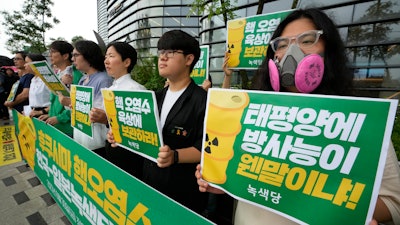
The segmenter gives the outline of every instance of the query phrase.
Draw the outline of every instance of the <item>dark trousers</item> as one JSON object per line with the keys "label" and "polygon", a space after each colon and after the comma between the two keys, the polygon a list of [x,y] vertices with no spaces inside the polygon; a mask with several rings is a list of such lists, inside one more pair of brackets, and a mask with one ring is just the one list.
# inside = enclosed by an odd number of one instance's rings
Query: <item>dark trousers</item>
{"label": "dark trousers", "polygon": [[105,158],[116,166],[120,168],[131,175],[141,180],[143,175],[143,164],[144,158],[141,156],[131,151],[124,148],[118,146],[118,147],[113,148],[110,143],[106,140],[105,153]]}
{"label": "dark trousers", "polygon": [[8,97],[6,92],[2,92],[1,94],[0,92],[0,119],[3,118],[8,118],[9,116],[9,112],[7,107],[5,106],[4,105],[5,100],[6,102],[7,97]]}

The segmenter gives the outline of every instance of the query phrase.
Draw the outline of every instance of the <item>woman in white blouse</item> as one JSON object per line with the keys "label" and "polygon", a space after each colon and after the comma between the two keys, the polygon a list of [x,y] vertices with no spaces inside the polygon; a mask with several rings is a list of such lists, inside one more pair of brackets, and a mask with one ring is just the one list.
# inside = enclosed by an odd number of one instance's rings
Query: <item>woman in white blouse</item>
{"label": "woman in white blouse", "polygon": [[43,55],[39,54],[35,54],[31,53],[33,54],[28,54],[25,58],[26,63],[25,66],[26,70],[35,75],[32,79],[29,92],[29,106],[31,110],[29,114],[30,117],[38,117],[44,114],[48,114],[46,109],[50,104],[50,90],[38,75],[34,73],[29,64],[32,62],[41,61],[46,61],[46,59]]}

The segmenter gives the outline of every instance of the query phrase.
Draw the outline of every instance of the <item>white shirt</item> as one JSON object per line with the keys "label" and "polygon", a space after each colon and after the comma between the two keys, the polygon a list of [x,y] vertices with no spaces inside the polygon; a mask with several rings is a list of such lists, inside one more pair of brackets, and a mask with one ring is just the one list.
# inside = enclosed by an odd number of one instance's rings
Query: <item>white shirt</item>
{"label": "white shirt", "polygon": [[114,80],[112,86],[110,86],[110,89],[115,90],[146,90],[146,88],[142,85],[132,79],[130,74],[126,74]]}
{"label": "white shirt", "polygon": [[163,128],[167,117],[171,109],[177,100],[186,89],[187,88],[184,88],[181,90],[173,92],[168,89],[165,97],[164,100],[161,111],[160,120],[161,128]]}
{"label": "white shirt", "polygon": [[30,87],[29,92],[29,103],[30,107],[38,108],[41,107],[46,107],[50,105],[50,91],[46,85],[41,79],[40,77],[36,76],[32,78]]}

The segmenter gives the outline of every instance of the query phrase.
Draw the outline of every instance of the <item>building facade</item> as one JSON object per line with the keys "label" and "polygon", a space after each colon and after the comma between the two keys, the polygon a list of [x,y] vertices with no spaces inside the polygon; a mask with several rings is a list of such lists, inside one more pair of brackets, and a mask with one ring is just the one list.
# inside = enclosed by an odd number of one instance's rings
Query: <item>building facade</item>
{"label": "building facade", "polygon": [[[264,3],[262,13],[269,13],[296,8],[305,8],[316,7],[325,11],[335,22],[345,43],[350,63],[350,67],[354,70],[355,82],[359,91],[358,95],[377,97],[387,97],[400,91],[400,2],[396,0],[364,0],[360,1],[348,0],[273,0]],[[109,41],[125,41],[132,44],[138,51],[140,57],[156,56],[156,47],[159,37],[165,32],[172,29],[181,29],[198,38],[201,44],[210,46],[210,72],[214,86],[218,86],[222,83],[223,77],[222,67],[224,53],[226,49],[226,23],[222,16],[214,16],[210,18],[207,12],[199,15],[190,11],[191,0],[103,0],[107,6],[108,17],[107,21]],[[255,15],[259,6],[257,0],[241,0],[239,1],[231,1],[235,7],[235,18]],[[234,84],[240,86],[242,80],[250,79],[255,71],[246,71],[246,73],[234,76]]]}
{"label": "building facade", "polygon": [[139,56],[144,58],[157,55],[157,42],[161,35],[167,31],[175,29],[180,29],[198,38],[200,27],[199,20],[199,16],[190,12],[190,6],[191,0],[107,0],[108,22],[108,37],[109,41],[126,41],[135,47],[139,54]]}
{"label": "building facade", "polygon": [[105,43],[108,43],[108,18],[107,5],[107,1],[99,0],[97,0],[97,13],[98,29],[98,33]]}

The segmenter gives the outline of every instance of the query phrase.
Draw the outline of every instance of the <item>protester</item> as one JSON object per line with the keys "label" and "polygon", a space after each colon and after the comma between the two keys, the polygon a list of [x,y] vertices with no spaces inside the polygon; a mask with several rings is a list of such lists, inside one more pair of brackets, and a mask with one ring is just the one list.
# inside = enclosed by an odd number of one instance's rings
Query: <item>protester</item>
{"label": "protester", "polygon": [[85,134],[77,129],[74,129],[74,135],[73,133],[74,140],[89,149],[92,150],[101,156],[105,157],[105,151],[106,135],[108,130],[106,126],[107,122],[107,119],[104,112],[103,102],[103,98],[101,93],[101,89],[110,87],[113,80],[105,71],[104,59],[104,55],[101,50],[101,49],[94,41],[82,40],[75,43],[75,47],[72,54],[74,63],[77,69],[81,71],[85,74],[81,79],[78,84],[84,86],[93,87],[93,107],[90,113],[90,119],[93,124],[93,139],[90,138]]}
{"label": "protester", "polygon": [[[195,177],[193,177],[193,172],[196,167],[196,164],[200,161],[203,131],[203,124],[206,102],[206,92],[200,87],[190,78],[190,74],[194,67],[200,56],[200,50],[198,41],[188,34],[179,30],[174,30],[164,33],[158,42],[158,54],[159,58],[158,63],[159,74],[168,80],[168,86],[156,93],[157,102],[160,114],[163,141],[165,145],[161,147],[156,163],[147,159],[144,160],[143,175],[143,181],[163,193],[199,214],[205,209],[208,198],[208,194],[199,192]],[[109,142],[115,144],[111,130],[108,137]]]}
{"label": "protester", "polygon": [[25,65],[25,61],[26,53],[22,51],[20,51],[15,53],[15,57],[13,59],[16,67],[17,67],[20,78],[19,83],[17,89],[15,93],[15,97],[13,101],[7,101],[3,104],[9,108],[13,108],[22,114],[23,108],[25,105],[29,105],[29,92],[31,81],[31,79],[35,76],[27,71],[26,72]]}
{"label": "protester", "polygon": [[[107,73],[115,79],[112,85],[109,89],[114,90],[125,90],[129,91],[134,90],[145,90],[146,88],[132,79],[130,74],[137,62],[137,52],[132,46],[124,42],[112,42],[106,47],[106,51],[104,63]],[[106,144],[106,158],[111,162],[125,171],[139,179],[142,179],[143,161],[143,157],[134,153],[133,152],[121,147],[111,147],[109,141]],[[96,112],[98,114],[103,113],[98,110],[94,109],[91,116],[95,117]]]}
{"label": "protester", "polygon": [[[76,85],[83,74],[78,71],[74,71],[72,64],[72,54],[73,46],[65,41],[55,41],[51,43],[49,48],[51,64],[57,68],[56,73],[63,83],[68,86],[72,83]],[[44,113],[48,112],[47,116],[46,113],[38,118],[53,126],[67,135],[71,137],[73,136],[73,129],[71,126],[71,111],[68,107],[64,106],[61,102],[63,97],[62,94],[57,95],[51,92],[50,98],[51,106],[45,109]]]}
{"label": "protester", "polygon": [[[29,112],[24,112],[25,114],[29,113],[29,117],[38,117],[44,114],[47,114],[46,108],[50,105],[50,91],[46,85],[38,75],[34,74],[34,76],[31,81],[31,84],[29,92],[29,106],[32,110]],[[32,62],[42,61],[46,61],[46,59],[43,55],[31,53],[25,57],[26,64],[25,65],[25,69],[30,73],[34,73],[30,66],[29,64]]]}
{"label": "protester", "polygon": [[4,86],[5,82],[6,75],[1,69],[0,71],[0,118],[3,119],[8,119],[8,109],[4,104],[7,98],[6,90]]}
{"label": "protester", "polygon": [[[302,92],[313,94],[346,95],[352,95],[352,86],[353,74],[347,69],[347,59],[345,54],[344,45],[334,24],[323,12],[316,9],[308,9],[304,10],[296,10],[280,23],[273,35],[270,47],[267,51],[267,55],[257,72],[253,80],[253,89],[269,91]],[[307,86],[291,83],[272,83],[270,78],[272,67],[270,68],[268,64],[269,60],[271,59],[279,63],[287,56],[288,56],[299,50],[305,54],[310,54],[314,53],[322,55],[325,69],[322,78],[321,83],[314,86]],[[400,180],[400,170],[392,144],[390,143],[379,195],[374,213],[373,218],[380,222],[387,222],[391,221],[395,224],[400,224]],[[297,224],[275,213],[263,209],[242,201],[238,201],[235,217],[235,224],[265,224],[266,220],[270,224]],[[198,165],[195,175],[198,181],[200,191],[208,191],[214,193],[221,193],[222,191],[212,187],[205,181],[201,179],[200,169],[200,165]],[[370,224],[378,224],[374,219]]]}
{"label": "protester", "polygon": [[2,66],[0,71],[1,71],[3,78],[2,87],[4,88],[4,92],[1,95],[0,106],[0,110],[1,114],[0,117],[4,120],[8,120],[9,118],[9,113],[8,108],[4,104],[8,97],[12,87],[15,82],[19,80],[19,78],[17,72],[17,68],[14,66]]}

